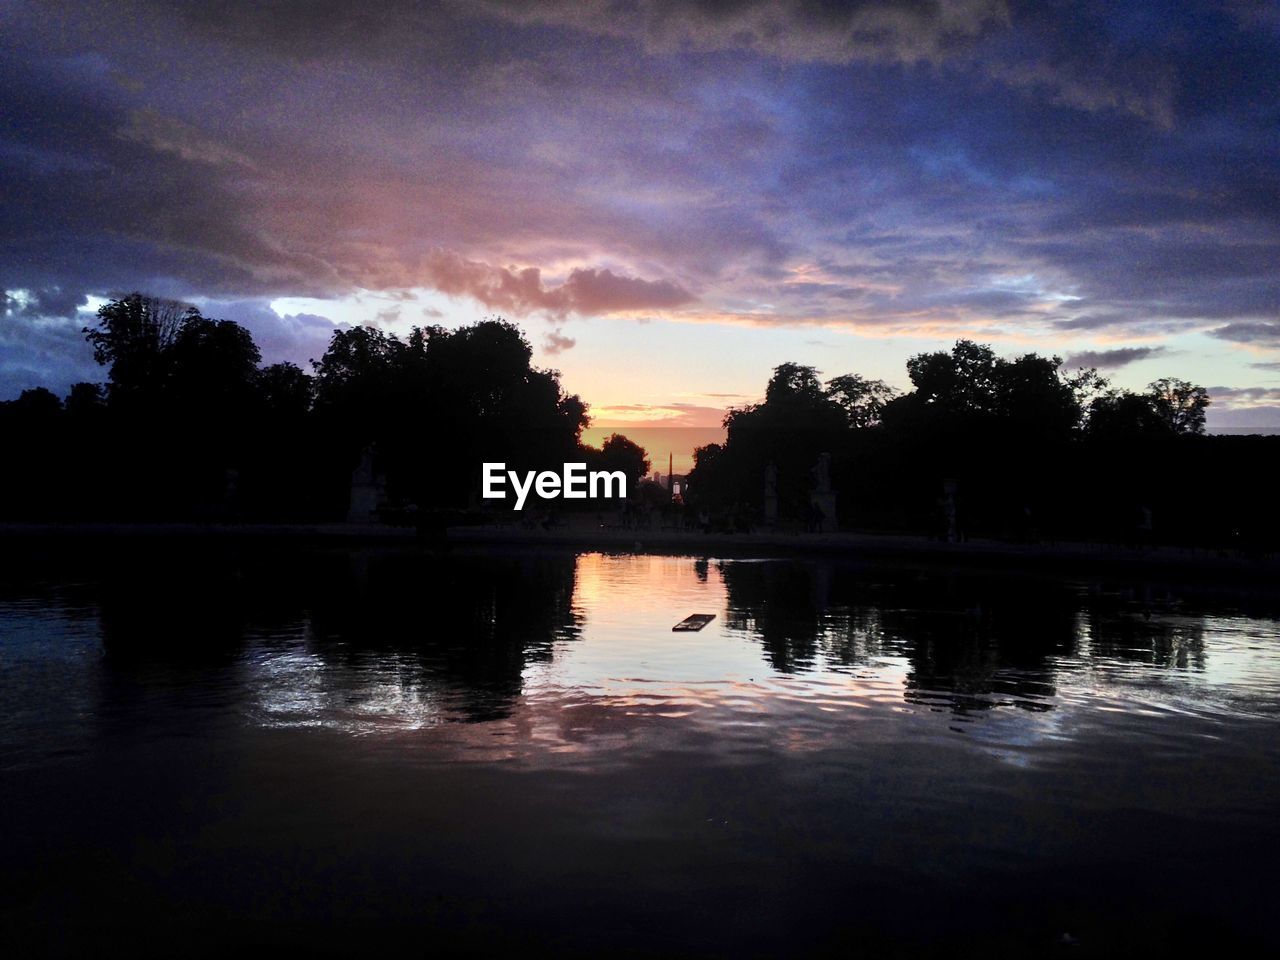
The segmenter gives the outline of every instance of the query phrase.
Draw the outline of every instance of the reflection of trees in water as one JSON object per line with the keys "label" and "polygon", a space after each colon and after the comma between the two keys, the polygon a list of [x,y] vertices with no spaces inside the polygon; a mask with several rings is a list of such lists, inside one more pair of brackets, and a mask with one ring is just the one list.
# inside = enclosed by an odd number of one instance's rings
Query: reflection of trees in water
{"label": "reflection of trees in water", "polygon": [[575,579],[575,558],[571,555],[474,557],[371,554],[353,557],[346,566],[330,565],[309,604],[315,650],[323,657],[357,668],[371,658],[384,663],[392,653],[400,663],[410,662],[418,681],[435,687],[466,719],[483,720],[506,715],[520,691],[527,664],[550,661],[555,640],[576,637],[581,630],[572,607]]}
{"label": "reflection of trees in water", "polygon": [[820,637],[819,648],[824,660],[830,665],[847,668],[867,664],[886,653],[885,633],[881,611],[874,607],[836,608],[829,609],[823,618],[824,630]]}
{"label": "reflection of trees in water", "polygon": [[925,703],[945,702],[958,714],[1007,704],[1030,710],[1048,710],[1057,691],[1056,662],[1077,652],[1076,612],[1079,605],[1078,590],[1069,584],[1031,579],[998,579],[976,576],[922,581],[916,624],[903,624],[910,639],[912,671],[908,681],[907,700]]}
{"label": "reflection of trees in water", "polygon": [[244,649],[252,598],[251,587],[225,549],[211,544],[198,549],[163,539],[103,543],[49,559],[49,569],[65,581],[78,581],[84,598],[96,614],[103,651],[102,670],[94,672],[94,702],[84,706],[97,719],[99,732],[132,731],[158,724],[180,727],[205,724],[209,715],[200,708],[207,703],[208,684],[218,684]]}
{"label": "reflection of trees in water", "polygon": [[728,595],[729,625],[757,636],[769,663],[780,672],[800,672],[814,667],[819,657],[828,665],[854,665],[882,655],[904,656],[911,665],[905,697],[908,702],[946,705],[958,713],[1008,703],[1029,709],[1049,709],[1045,699],[1055,695],[1052,658],[1072,654],[1076,640],[1075,616],[1079,603],[1075,590],[1064,584],[880,571],[821,563],[727,563],[722,572]]}
{"label": "reflection of trees in water", "polygon": [[1038,590],[1019,583],[1016,587],[950,582],[945,588],[920,601],[918,609],[895,619],[894,630],[902,632],[912,667],[904,696],[908,702],[947,706],[958,714],[1005,705],[1034,710],[1049,710],[1056,691],[1053,659],[1073,653],[1075,639],[1074,604],[1069,592],[1060,588]]}
{"label": "reflection of trees in water", "polygon": [[848,667],[864,664],[884,653],[882,611],[876,606],[849,603],[844,595],[833,595],[833,571],[830,565],[798,562],[736,563],[722,564],[720,570],[728,595],[727,624],[733,629],[757,636],[770,665],[781,673],[795,673],[814,668],[820,660],[824,665]]}
{"label": "reflection of trees in water", "polygon": [[722,566],[721,573],[727,592],[727,621],[730,628],[754,634],[759,638],[767,659],[774,669],[786,673],[807,669],[814,665],[819,635],[826,635],[824,618],[829,606],[827,575],[829,568],[818,564],[771,563],[729,563]]}
{"label": "reflection of trees in water", "polygon": [[[49,598],[49,605],[98,619],[104,646],[103,697],[141,717],[160,701],[182,703],[188,688],[217,676],[220,682],[253,682],[223,669],[250,655],[301,651],[324,667],[337,668],[325,681],[332,706],[368,698],[377,685],[389,683],[443,708],[441,716],[481,719],[505,715],[519,695],[527,665],[550,660],[555,640],[576,637],[582,629],[573,606],[577,559],[571,554],[498,553],[490,556],[423,553],[415,549],[343,551],[229,544],[139,540],[90,548],[32,551],[0,563],[0,597]],[[1038,579],[867,568],[828,562],[722,562],[718,570],[727,591],[727,625],[758,640],[767,663],[781,673],[858,668],[891,656],[908,662],[905,700],[964,713],[1006,704],[1044,710],[1057,691],[1059,658],[1144,665],[1154,670],[1205,669],[1205,621],[1158,591],[1097,586],[1087,589]],[[699,561],[693,575],[706,578],[710,565]],[[1274,617],[1274,606],[1264,606],[1255,615]],[[1233,597],[1233,612],[1240,613],[1244,598]]]}
{"label": "reflection of trees in water", "polygon": [[694,561],[694,570],[697,580],[701,583],[707,583],[709,572],[709,561],[703,557]]}
{"label": "reflection of trees in water", "polygon": [[[729,626],[755,636],[772,668],[784,673],[865,663],[881,656],[903,656],[910,664],[904,700],[961,714],[1006,705],[1032,710],[1049,710],[1057,690],[1057,669],[1063,659],[1082,657],[1091,662],[1118,661],[1160,669],[1206,669],[1205,615],[1186,612],[1168,592],[1147,586],[1079,586],[1058,581],[988,575],[890,570],[817,562],[724,563],[721,573],[726,586]],[[1275,612],[1268,606],[1256,613],[1270,618]]]}
{"label": "reflection of trees in water", "polygon": [[1178,604],[1166,595],[1152,595],[1150,590],[1091,590],[1088,604],[1080,613],[1080,631],[1088,636],[1091,658],[1145,664],[1153,667],[1202,670],[1206,668],[1205,621],[1203,616],[1177,615]]}
{"label": "reflection of trees in water", "polygon": [[351,684],[347,699],[359,697],[361,684],[396,670],[405,686],[424,691],[432,700],[449,704],[449,714],[475,720],[505,715],[520,691],[526,665],[551,659],[554,640],[575,638],[581,630],[573,607],[575,556],[502,555],[486,557],[425,554],[416,550],[343,552],[236,548],[184,550],[168,545],[165,549],[118,548],[105,555],[90,572],[89,599],[97,607],[107,667],[103,682],[131,687],[129,698],[112,698],[146,705],[148,690],[176,692],[187,682],[200,680],[206,669],[231,666],[258,637],[267,646],[294,637],[325,665],[348,671],[334,682]]}
{"label": "reflection of trees in water", "polygon": [[106,557],[100,574],[98,608],[104,648],[110,662],[121,665],[142,662],[208,666],[230,662],[243,645],[252,595],[241,570],[220,551],[187,553],[170,549],[148,553],[140,550]]}

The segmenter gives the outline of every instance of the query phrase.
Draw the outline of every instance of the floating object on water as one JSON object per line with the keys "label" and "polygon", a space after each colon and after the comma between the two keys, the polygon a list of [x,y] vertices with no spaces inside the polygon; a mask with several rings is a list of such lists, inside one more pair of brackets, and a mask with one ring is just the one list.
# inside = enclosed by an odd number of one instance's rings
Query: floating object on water
{"label": "floating object on water", "polygon": [[710,622],[715,619],[715,614],[692,614],[672,627],[672,632],[696,632],[701,630]]}

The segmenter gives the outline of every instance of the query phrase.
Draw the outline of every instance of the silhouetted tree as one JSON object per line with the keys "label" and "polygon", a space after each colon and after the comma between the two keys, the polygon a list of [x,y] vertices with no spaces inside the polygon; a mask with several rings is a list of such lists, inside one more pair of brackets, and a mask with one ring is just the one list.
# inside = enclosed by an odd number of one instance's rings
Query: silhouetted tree
{"label": "silhouetted tree", "polygon": [[1188,455],[1164,447],[1182,434],[1201,434],[1208,398],[1204,389],[1180,380],[1157,380],[1143,395],[1113,390],[1094,368],[1066,374],[1058,357],[1030,353],[1011,358],[998,357],[990,346],[959,339],[951,350],[919,354],[906,361],[913,390],[897,397],[887,385],[852,374],[832,378],[824,391],[814,368],[790,362],[776,367],[762,403],[730,411],[725,418],[726,442],[697,449],[691,487],[698,504],[730,515],[745,503],[758,521],[766,465],[777,467],[781,516],[799,518],[808,506],[809,472],[819,452],[830,452],[841,521],[899,529],[934,529],[944,481],[956,481],[962,524],[971,531],[1013,536],[1124,534],[1143,510],[1161,517],[1161,528],[1204,539],[1228,525],[1227,519],[1211,519],[1207,503],[1183,497],[1173,502],[1152,482],[1149,463],[1163,457]]}
{"label": "silhouetted tree", "polygon": [[824,395],[823,386],[814,367],[787,362],[776,367],[766,388],[765,403],[820,402]]}
{"label": "silhouetted tree", "polygon": [[27,421],[47,421],[59,415],[63,409],[62,401],[51,391],[44,387],[37,387],[23,390],[17,400],[13,401],[13,409],[15,414]]}
{"label": "silhouetted tree", "polygon": [[880,422],[885,405],[899,394],[882,380],[870,380],[855,374],[847,374],[833,378],[827,382],[826,395],[844,411],[849,425],[856,429],[874,426]]}
{"label": "silhouetted tree", "polygon": [[101,306],[97,311],[98,323],[96,328],[85,327],[83,332],[93,348],[95,361],[109,368],[111,387],[115,399],[122,395],[156,388],[167,378],[170,355],[169,350],[185,325],[200,314],[194,306],[177,301],[148,296],[135,292]]}
{"label": "silhouetted tree", "polygon": [[585,403],[562,390],[557,372],[531,366],[532,349],[519,328],[497,317],[451,331],[440,327],[414,328],[406,340],[365,327],[335,332],[324,356],[315,363],[315,412],[332,446],[331,471],[335,484],[349,473],[362,449],[372,446],[391,495],[400,502],[428,506],[462,506],[479,487],[481,462],[505,462],[510,470],[547,469],[578,457],[581,430],[588,422]]}
{"label": "silhouetted tree", "polygon": [[1163,378],[1149,384],[1147,390],[1155,412],[1168,426],[1173,434],[1204,434],[1205,411],[1210,404],[1210,399],[1205,388],[1177,378]]}
{"label": "silhouetted tree", "polygon": [[1073,375],[1064,375],[1064,381],[1071,390],[1075,398],[1076,403],[1087,419],[1089,407],[1094,400],[1105,395],[1110,387],[1109,381],[1099,373],[1096,368],[1086,368],[1080,367]]}
{"label": "silhouetted tree", "polygon": [[[44,387],[0,404],[0,429],[9,459],[0,476],[0,507],[11,517],[321,519],[345,515],[353,466],[371,448],[393,507],[451,511],[477,505],[481,461],[503,461],[511,471],[558,469],[562,462],[587,460],[594,469],[622,469],[633,485],[651,468],[645,450],[617,433],[596,450],[581,444],[587,406],[561,387],[559,373],[532,366],[532,350],[520,329],[496,317],[463,328],[417,327],[402,338],[371,328],[336,330],[312,377],[288,362],[260,368],[261,355],[248,330],[181,304],[135,293],[100,307],[97,327],[83,331],[109,374],[107,385],[76,383],[64,402]],[[840,518],[846,524],[916,531],[932,529],[944,480],[956,480],[962,524],[970,533],[1027,536],[1034,530],[1073,537],[1132,538],[1135,518],[1143,516],[1147,538],[1260,551],[1280,541],[1280,515],[1265,468],[1280,437],[1203,437],[1207,390],[1175,377],[1154,381],[1143,394],[1112,389],[1094,369],[1064,375],[1058,357],[998,357],[990,347],[962,339],[951,350],[916,355],[906,363],[913,389],[900,397],[883,382],[848,373],[823,383],[814,367],[786,362],[773,369],[761,402],[727,412],[725,441],[695,450],[689,498],[720,529],[742,529],[760,521],[767,467],[776,468],[781,518],[805,518],[819,455],[829,452]],[[1198,472],[1193,486],[1167,484],[1151,464],[1194,461],[1216,467]],[[668,494],[656,487],[639,491],[664,507]]]}
{"label": "silhouetted tree", "polygon": [[1168,421],[1157,412],[1150,396],[1136,394],[1129,391],[1111,391],[1093,400],[1090,406],[1087,422],[1087,433],[1092,438],[1111,441],[1132,440],[1145,437],[1161,437],[1171,435],[1173,431]]}
{"label": "silhouetted tree", "polygon": [[1081,425],[1082,413],[1072,382],[1060,375],[1061,357],[1045,357],[1032,353],[1009,360],[997,360],[994,366],[994,414],[1021,432],[1042,438],[1047,435],[1065,438]]}
{"label": "silhouetted tree", "polygon": [[358,327],[347,330],[335,330],[326,351],[319,361],[313,361],[314,408],[321,421],[333,435],[334,444],[346,448],[343,460],[350,460],[355,452],[372,442],[382,414],[389,408],[399,355],[406,349],[398,339],[371,327]]}
{"label": "silhouetted tree", "polygon": [[849,412],[825,387],[814,367],[785,362],[774,369],[761,403],[730,410],[723,419],[727,435],[725,444],[699,448],[689,480],[692,502],[701,508],[759,513],[762,506],[765,470],[771,463],[778,469],[778,493],[786,513],[801,515],[806,508],[812,480],[811,471],[820,454],[836,449],[849,429]]}
{"label": "silhouetted tree", "polygon": [[915,355],[907,360],[907,374],[915,388],[914,396],[919,403],[936,407],[948,413],[966,415],[995,413],[997,406],[997,366],[1000,362],[990,347],[965,340],[959,340],[950,353],[940,352]]}
{"label": "silhouetted tree", "polygon": [[996,356],[991,347],[960,339],[950,351],[915,355],[907,361],[907,372],[916,390],[890,405],[899,416],[912,411],[911,419],[919,421],[922,416],[953,429],[962,424],[991,426],[998,422],[1012,427],[1031,427],[1041,433],[1065,435],[1080,425],[1082,411],[1076,393],[1079,382],[1063,378],[1059,373],[1061,358],[1027,354],[1008,361]]}
{"label": "silhouetted tree", "polygon": [[274,415],[300,417],[306,414],[311,408],[314,389],[312,378],[296,365],[288,362],[281,362],[266,367],[260,371],[257,378],[260,391],[268,411]]}
{"label": "silhouetted tree", "polygon": [[73,384],[65,402],[65,408],[70,415],[77,417],[87,417],[99,415],[105,406],[105,390],[101,384],[81,382]]}
{"label": "silhouetted tree", "polygon": [[621,434],[612,433],[603,441],[599,455],[595,460],[594,468],[607,471],[621,471],[627,476],[628,491],[636,489],[640,480],[648,474],[651,464],[645,449]]}
{"label": "silhouetted tree", "polygon": [[182,327],[169,348],[169,380],[164,391],[183,414],[240,426],[242,418],[250,412],[258,391],[258,367],[261,355],[248,330],[232,321],[218,321],[192,315]]}

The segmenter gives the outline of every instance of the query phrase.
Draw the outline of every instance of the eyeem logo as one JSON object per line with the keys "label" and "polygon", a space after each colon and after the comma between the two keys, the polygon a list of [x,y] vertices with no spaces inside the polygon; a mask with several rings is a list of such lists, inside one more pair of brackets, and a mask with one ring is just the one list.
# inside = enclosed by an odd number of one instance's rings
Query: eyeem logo
{"label": "eyeem logo", "polygon": [[517,498],[513,509],[521,511],[531,490],[543,499],[554,499],[562,495],[565,499],[608,498],[626,498],[626,474],[621,471],[587,471],[585,463],[564,463],[562,475],[549,470],[538,473],[529,470],[522,479],[516,471],[505,471],[506,464],[486,462],[482,466],[482,498],[487,499],[506,499],[505,483],[509,480]]}

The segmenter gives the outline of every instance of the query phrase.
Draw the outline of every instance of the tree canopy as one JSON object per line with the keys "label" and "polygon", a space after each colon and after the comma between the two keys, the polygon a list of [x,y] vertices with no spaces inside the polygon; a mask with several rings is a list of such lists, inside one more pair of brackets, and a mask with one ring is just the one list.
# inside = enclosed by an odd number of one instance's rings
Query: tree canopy
{"label": "tree canopy", "polygon": [[402,337],[370,326],[335,330],[325,352],[308,372],[293,363],[264,364],[250,330],[232,321],[207,318],[189,304],[133,293],[104,304],[84,334],[107,373],[106,384],[77,383],[64,402],[42,387],[0,406],[0,419],[39,451],[67,448],[67,455],[42,454],[44,482],[15,477],[8,500],[26,510],[44,509],[61,500],[65,511],[145,517],[199,516],[342,517],[354,468],[369,450],[384,481],[390,507],[466,508],[479,486],[481,460],[504,460],[512,470],[545,469],[584,459],[624,470],[633,482],[649,467],[646,451],[619,434],[610,437],[601,451],[581,445],[581,432],[589,421],[585,402],[563,389],[558,372],[533,366],[531,345],[517,326],[497,317],[455,329],[415,327]]}
{"label": "tree canopy", "polygon": [[814,466],[823,452],[831,455],[846,522],[922,528],[945,480],[956,481],[964,492],[967,516],[986,516],[993,527],[1022,522],[1035,505],[1080,498],[1080,489],[1093,489],[1094,477],[1071,486],[1075,471],[1106,466],[1121,498],[1138,498],[1144,483],[1136,458],[1150,455],[1151,444],[1202,434],[1209,398],[1203,387],[1172,378],[1155,381],[1142,394],[1115,389],[1093,368],[1067,373],[1059,357],[1030,353],[1002,358],[988,345],[959,339],[950,350],[914,354],[905,365],[912,389],[901,394],[883,382],[848,372],[823,381],[818,369],[793,362],[776,366],[760,402],[732,410],[725,416],[726,441],[698,448],[690,481],[691,496],[699,507],[735,516],[745,511],[757,519],[762,516],[766,469],[773,466],[780,517],[797,519],[810,510]]}

